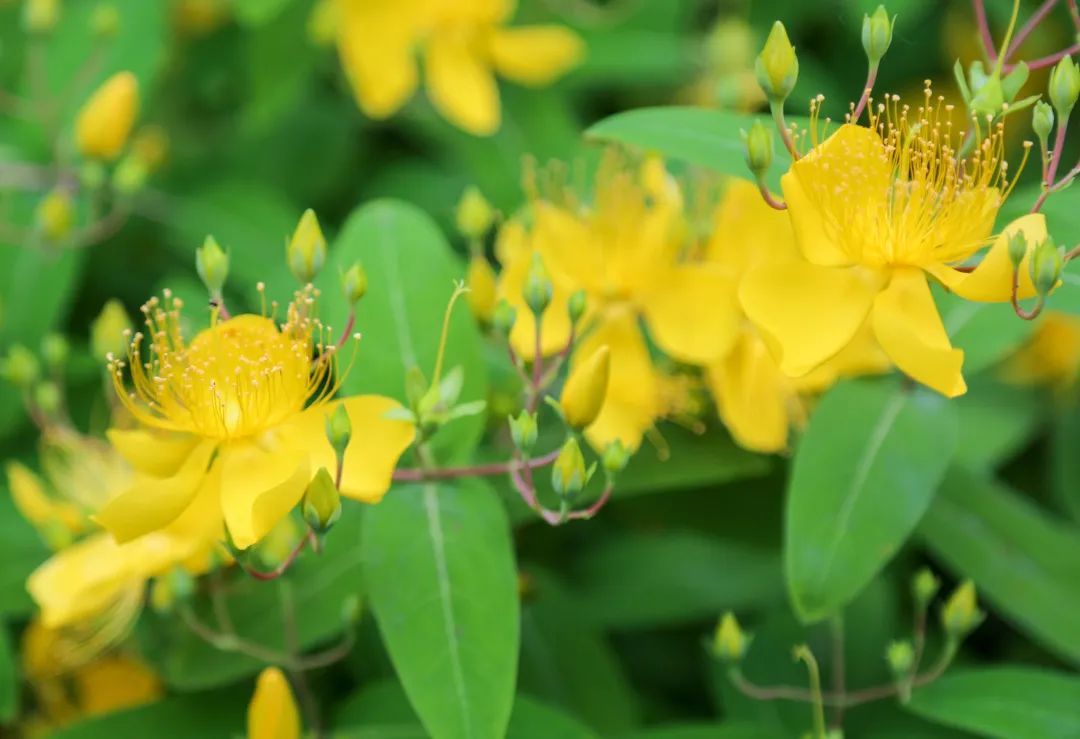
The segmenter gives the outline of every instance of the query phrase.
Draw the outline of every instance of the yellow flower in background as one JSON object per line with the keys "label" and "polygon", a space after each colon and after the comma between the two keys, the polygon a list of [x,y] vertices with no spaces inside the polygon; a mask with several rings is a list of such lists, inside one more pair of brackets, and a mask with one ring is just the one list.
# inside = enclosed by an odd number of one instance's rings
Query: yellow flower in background
{"label": "yellow flower in background", "polygon": [[207,527],[224,523],[234,544],[244,550],[266,535],[300,500],[307,485],[321,467],[335,469],[335,454],[325,437],[324,418],[339,404],[344,404],[352,421],[353,437],[345,455],[341,494],[367,502],[377,502],[388,489],[398,457],[412,442],[414,431],[410,423],[384,418],[388,411],[399,406],[393,399],[371,395],[330,402],[339,385],[337,347],[329,342],[326,329],[314,314],[316,292],[310,286],[297,293],[281,325],[262,315],[242,315],[216,322],[187,343],[182,334],[182,302],[166,293],[164,302],[154,298],[143,307],[148,332],[134,334],[126,361],[114,358],[109,367],[121,402],[142,428],[109,431],[109,440],[135,470],[135,480],[94,517],[122,544],[167,527],[188,515],[196,515]]}
{"label": "yellow flower in background", "polygon": [[[928,278],[933,278],[961,296],[976,301],[1004,301],[1010,298],[1013,270],[1008,254],[1008,237],[1017,231],[1025,233],[1030,250],[1047,237],[1043,215],[1027,215],[1007,226],[972,272],[957,268],[989,243],[994,220],[1010,186],[1002,153],[1003,128],[999,125],[977,141],[969,158],[958,162],[956,149],[963,133],[940,121],[952,111],[927,89],[924,102],[913,115],[893,97],[869,128],[846,123],[792,166],[781,180],[796,240],[804,260],[765,265],[751,271],[740,285],[740,299],[746,313],[764,335],[786,375],[803,376],[846,348],[869,319],[875,337],[889,358],[910,377],[952,398],[967,390],[961,371],[963,352],[952,347],[929,289]],[[1021,298],[1034,295],[1026,258],[1019,268]]]}
{"label": "yellow flower in background", "polygon": [[584,50],[582,40],[570,30],[556,25],[510,27],[506,25],[515,10],[515,0],[337,0],[339,22],[337,39],[341,61],[362,111],[374,118],[389,118],[413,96],[420,80],[416,52],[423,54],[425,88],[435,109],[451,123],[479,137],[493,134],[500,126],[500,104],[496,74],[525,86],[546,86],[580,62]]}
{"label": "yellow flower in background", "polygon": [[232,15],[231,4],[228,0],[173,0],[172,19],[174,27],[182,33],[190,37],[199,37],[207,35],[223,26],[230,20]]}
{"label": "yellow flower in background", "polygon": [[[799,378],[791,378],[784,374],[759,333],[749,321],[743,320],[737,338],[730,351],[706,367],[706,376],[721,418],[737,443],[750,450],[766,453],[778,452],[787,448],[790,427],[801,428],[807,420],[809,396],[822,392],[843,376],[885,371],[889,364],[867,328],[862,329],[848,347],[813,371]],[[788,215],[766,205],[755,185],[739,179],[728,186],[716,211],[712,235],[705,251],[705,259],[727,269],[735,281],[759,266],[800,260]]]}
{"label": "yellow flower in background", "polygon": [[1002,365],[1002,375],[1006,380],[1020,384],[1046,384],[1058,389],[1065,389],[1074,385],[1080,372],[1080,318],[1064,313],[1051,311],[1044,313],[1030,339],[1011,357]]}
{"label": "yellow flower in background", "polygon": [[108,160],[115,159],[124,148],[134,125],[139,109],[139,92],[137,80],[131,72],[123,71],[115,74],[104,82],[92,95],[79,112],[75,124],[76,143],[81,154],[87,157]]}
{"label": "yellow flower in background", "polygon": [[301,735],[301,725],[298,710],[290,687],[282,671],[274,666],[263,670],[257,678],[256,689],[248,706],[247,723],[247,739],[298,739]]}
{"label": "yellow flower in background", "polygon": [[684,259],[691,238],[683,212],[681,192],[660,161],[652,158],[639,167],[631,166],[610,152],[598,173],[592,202],[581,202],[564,187],[548,194],[532,193],[528,228],[521,218],[511,220],[501,229],[497,250],[503,267],[498,293],[517,308],[517,319],[510,337],[514,350],[527,359],[534,356],[535,322],[523,299],[522,289],[534,253],[540,254],[554,284],[553,300],[542,318],[541,353],[548,356],[562,350],[569,340],[571,328],[566,301],[579,289],[587,294],[587,310],[580,323],[574,359],[590,357],[605,344],[610,350],[610,373],[605,401],[598,417],[584,432],[592,445],[599,448],[618,438],[628,449],[637,449],[646,430],[673,409],[662,376],[653,361],[643,327],[658,347],[675,360],[700,365],[726,353],[737,334],[735,285],[723,268]]}

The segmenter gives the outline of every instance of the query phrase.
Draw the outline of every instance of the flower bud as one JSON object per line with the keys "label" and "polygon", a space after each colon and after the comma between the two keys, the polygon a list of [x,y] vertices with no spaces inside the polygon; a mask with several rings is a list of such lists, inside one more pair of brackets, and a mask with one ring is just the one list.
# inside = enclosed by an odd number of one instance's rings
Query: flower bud
{"label": "flower bud", "polygon": [[44,34],[50,32],[58,22],[60,13],[59,0],[27,0],[23,9],[22,21],[25,32],[33,34]]}
{"label": "flower bud", "polygon": [[48,368],[55,371],[63,368],[66,364],[70,354],[70,347],[68,341],[63,335],[56,333],[49,333],[42,339],[42,356]]}
{"label": "flower bud", "polygon": [[1050,99],[1060,119],[1064,120],[1070,113],[1080,95],[1080,66],[1073,62],[1071,56],[1066,56],[1059,61],[1050,74],[1048,90]]}
{"label": "flower bud", "polygon": [[591,424],[599,414],[605,400],[610,372],[610,351],[607,345],[603,345],[585,360],[573,368],[566,382],[559,402],[564,418],[569,426],[580,430]]}
{"label": "flower bud", "polygon": [[333,479],[325,467],[321,467],[309,484],[304,494],[302,502],[302,513],[305,521],[312,530],[320,534],[325,534],[336,523],[341,513],[340,495]]}
{"label": "flower bud", "polygon": [[341,278],[342,289],[345,296],[350,305],[354,306],[365,296],[367,289],[367,276],[360,262],[355,262],[349,269],[344,272]]}
{"label": "flower bud", "polygon": [[746,162],[749,169],[759,181],[765,177],[772,163],[773,155],[773,138],[772,131],[759,120],[755,120],[749,131],[743,133],[743,138]]}
{"label": "flower bud", "polygon": [[481,255],[471,257],[467,274],[467,285],[469,290],[466,295],[470,308],[477,319],[484,322],[490,321],[495,310],[496,298],[496,277],[494,271],[486,258]]}
{"label": "flower bud", "polygon": [[53,416],[60,410],[62,403],[62,395],[58,386],[53,381],[44,381],[35,386],[33,392],[33,396],[34,404],[47,416]]}
{"label": "flower bud", "polygon": [[492,324],[497,333],[504,337],[508,337],[511,332],[516,321],[516,309],[505,299],[501,299],[495,308],[492,318]]}
{"label": "flower bud", "polygon": [[339,403],[331,413],[325,418],[325,431],[328,442],[338,458],[342,458],[351,439],[351,420],[344,403]]}
{"label": "flower bud", "polygon": [[115,37],[120,27],[120,16],[118,10],[112,3],[102,2],[95,7],[91,16],[91,29],[94,36],[100,39],[105,40]]}
{"label": "flower bud", "polygon": [[133,327],[125,309],[120,301],[114,298],[109,300],[91,324],[90,331],[90,340],[91,350],[95,358],[104,361],[108,355],[122,356],[125,352],[128,343],[124,333]]}
{"label": "flower bud", "polygon": [[885,657],[889,667],[894,677],[899,678],[903,678],[907,676],[911,669],[914,663],[914,649],[908,640],[890,642],[886,650]]}
{"label": "flower bud", "polygon": [[522,410],[517,417],[509,416],[509,422],[512,439],[516,448],[525,453],[530,452],[537,442],[538,430],[537,414]]}
{"label": "flower bud", "polygon": [[156,125],[147,125],[138,130],[132,140],[131,147],[131,155],[141,163],[148,172],[152,172],[162,166],[168,158],[170,144],[168,134],[163,127]]}
{"label": "flower bud", "polygon": [[589,476],[585,466],[585,461],[578,442],[574,436],[570,436],[564,444],[552,468],[552,484],[555,491],[559,496],[566,498],[571,497],[582,490],[587,482]]}
{"label": "flower bud", "polygon": [[495,211],[477,187],[469,186],[463,193],[457,205],[456,218],[457,228],[462,235],[469,239],[480,239],[485,235],[492,225],[495,219]]}
{"label": "flower bud", "polygon": [[890,19],[884,5],[879,5],[872,16],[864,15],[861,40],[871,68],[876,68],[891,44],[895,18]]}
{"label": "flower bud", "polygon": [[302,284],[310,283],[321,269],[325,261],[327,250],[326,241],[314,212],[310,207],[303,214],[286,248],[287,263],[294,277]]}
{"label": "flower bud", "polygon": [[1033,109],[1032,124],[1032,128],[1042,145],[1044,149],[1047,145],[1048,138],[1054,124],[1054,116],[1053,107],[1045,101],[1041,100],[1036,102]]}
{"label": "flower bud", "polygon": [[606,446],[603,452],[602,459],[602,465],[604,470],[608,477],[613,477],[620,473],[625,468],[629,461],[630,455],[630,451],[623,443],[620,439],[615,439]]}
{"label": "flower bud", "polygon": [[117,166],[112,177],[112,185],[114,190],[121,195],[129,196],[138,192],[144,187],[148,177],[148,170],[142,161],[136,157],[130,155],[124,157]]}
{"label": "flower bud", "polygon": [[1052,238],[1048,237],[1034,248],[1030,262],[1030,273],[1031,279],[1039,296],[1044,297],[1050,293],[1057,284],[1064,266],[1063,254],[1057,247]]}
{"label": "flower bud", "polygon": [[5,380],[21,390],[28,390],[37,380],[40,375],[40,366],[38,360],[31,351],[21,344],[14,344],[9,350],[0,367],[0,372]]}
{"label": "flower bud", "polygon": [[255,691],[248,706],[246,736],[250,739],[282,739],[298,737],[302,735],[299,711],[294,697],[284,673],[277,667],[265,667],[257,678]]}
{"label": "flower bud", "polygon": [[952,593],[942,609],[942,625],[949,636],[956,639],[962,639],[982,622],[985,616],[977,607],[975,586],[971,580],[964,580]]}
{"label": "flower bud", "polygon": [[719,620],[714,633],[712,648],[714,656],[726,662],[734,664],[741,662],[750,644],[751,638],[743,632],[736,618],[732,612],[728,611]]}
{"label": "flower bud", "polygon": [[1028,243],[1025,234],[1020,230],[1018,230],[1010,236],[1007,244],[1010,261],[1014,269],[1018,269],[1027,253],[1028,247]]}
{"label": "flower bud", "polygon": [[137,80],[131,72],[123,71],[112,76],[101,85],[79,111],[75,126],[76,140],[79,151],[84,157],[108,160],[114,160],[124,148],[133,126],[139,109],[139,93]]}
{"label": "flower bud", "polygon": [[572,325],[577,323],[584,314],[587,307],[587,296],[584,290],[577,290],[572,294],[568,300],[567,306],[569,318]]}
{"label": "flower bud", "polygon": [[535,315],[539,317],[544,312],[551,301],[553,294],[553,286],[551,280],[539,253],[534,253],[531,264],[526,276],[523,291],[523,296],[526,303]]}
{"label": "flower bud", "polygon": [[790,94],[794,88],[798,77],[798,62],[794,47],[791,44],[784,26],[780,21],[775,21],[765,44],[755,63],[755,70],[758,81],[771,103],[782,103]]}
{"label": "flower bud", "polygon": [[71,198],[63,189],[53,188],[39,203],[36,210],[36,219],[40,229],[49,242],[56,243],[63,241],[70,234],[74,219],[74,210]]}
{"label": "flower bud", "polygon": [[196,267],[198,275],[212,297],[220,298],[223,286],[227,278],[229,269],[229,258],[216,241],[213,236],[208,235],[201,247],[196,250]]}
{"label": "flower bud", "polygon": [[940,581],[929,568],[924,567],[919,570],[914,577],[911,584],[912,592],[917,608],[921,610],[925,610],[936,595],[940,588]]}

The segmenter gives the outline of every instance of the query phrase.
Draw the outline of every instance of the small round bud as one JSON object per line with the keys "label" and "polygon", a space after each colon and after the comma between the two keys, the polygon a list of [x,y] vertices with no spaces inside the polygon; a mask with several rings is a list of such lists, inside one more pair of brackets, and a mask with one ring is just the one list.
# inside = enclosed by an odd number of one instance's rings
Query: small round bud
{"label": "small round bud", "polygon": [[140,128],[132,139],[131,148],[131,155],[142,163],[147,172],[152,172],[162,166],[168,158],[170,142],[168,134],[163,127],[156,125],[148,125]]}
{"label": "small round bud", "polygon": [[137,80],[131,72],[122,71],[107,79],[93,94],[80,110],[75,123],[76,144],[84,157],[111,161],[116,158],[124,148],[132,129],[139,110],[139,90]]}
{"label": "small round bud", "polygon": [[459,232],[468,239],[481,239],[495,222],[495,211],[477,187],[469,186],[463,193],[457,205],[456,222]]}
{"label": "small round bud", "polygon": [[522,410],[517,417],[509,416],[509,422],[512,439],[516,448],[525,453],[530,452],[536,443],[538,435],[538,429],[537,414]]}
{"label": "small round bud", "polygon": [[523,291],[524,300],[534,315],[539,317],[544,312],[551,301],[553,294],[553,285],[539,253],[534,253],[530,267],[527,273]]}
{"label": "small round bud", "polygon": [[1034,248],[1030,262],[1030,273],[1031,279],[1039,296],[1044,297],[1050,293],[1056,286],[1064,266],[1063,254],[1057,247],[1052,238],[1048,237]]}
{"label": "small round bud", "polygon": [[982,622],[984,615],[977,607],[975,584],[970,580],[965,580],[955,589],[943,607],[941,615],[943,627],[949,636],[956,639],[962,639]]}
{"label": "small round bud", "polygon": [[40,366],[38,360],[31,351],[21,344],[14,344],[9,350],[0,367],[0,372],[5,380],[17,388],[27,390],[36,382],[40,375]]}
{"label": "small round bud", "polygon": [[1059,61],[1050,74],[1048,93],[1051,101],[1058,114],[1059,118],[1063,120],[1068,116],[1080,95],[1080,66],[1073,62],[1071,56],[1066,56]]}
{"label": "small round bud", "polygon": [[214,297],[220,297],[223,286],[227,278],[229,269],[229,258],[213,237],[208,235],[201,247],[196,250],[196,265],[197,273],[210,294]]}
{"label": "small round bud", "polygon": [[1010,236],[1008,242],[1008,254],[1012,265],[1014,269],[1018,269],[1027,253],[1028,249],[1028,243],[1025,235],[1022,231],[1018,230]]}
{"label": "small round bud", "polygon": [[759,120],[755,120],[749,131],[743,133],[746,164],[757,180],[762,181],[771,166],[773,158],[773,132]]}
{"label": "small round bud", "polygon": [[125,309],[120,301],[114,298],[109,300],[91,324],[90,331],[90,340],[91,350],[95,358],[102,361],[109,355],[124,356],[128,342],[123,333],[133,327]]}
{"label": "small round bud", "polygon": [[112,3],[103,2],[94,7],[91,17],[91,29],[94,36],[103,40],[107,40],[116,36],[120,26],[120,16],[118,10]]}
{"label": "small round bud", "polygon": [[1053,107],[1045,101],[1040,100],[1036,102],[1033,108],[1032,121],[1032,128],[1039,140],[1045,146],[1054,124],[1054,116]]}
{"label": "small round bud", "polygon": [[22,21],[25,32],[32,34],[45,34],[53,30],[59,20],[60,8],[60,0],[26,0],[23,10]]}
{"label": "small round bud", "polygon": [[43,358],[47,367],[52,370],[56,371],[61,369],[65,366],[70,355],[70,346],[67,340],[63,335],[56,333],[49,333],[43,338],[41,349]]}
{"label": "small round bud", "polygon": [[340,495],[332,477],[325,467],[321,467],[309,484],[303,498],[302,505],[302,513],[305,521],[312,530],[320,534],[324,534],[336,523],[341,513]]}
{"label": "small round bud", "polygon": [[478,320],[485,322],[491,321],[495,309],[497,288],[495,273],[487,259],[481,255],[475,255],[470,260],[466,280],[469,291],[466,295],[470,308]]}
{"label": "small round bud", "polygon": [[339,403],[331,413],[327,415],[325,422],[325,431],[327,439],[338,458],[342,458],[351,440],[351,420],[344,403]]}
{"label": "small round bud", "polygon": [[798,74],[798,60],[785,28],[781,21],[775,21],[765,44],[755,63],[755,72],[759,83],[771,103],[782,103],[790,94],[796,85]]}
{"label": "small round bud", "polygon": [[112,185],[114,190],[121,195],[130,196],[139,192],[145,185],[149,174],[144,162],[132,155],[124,157],[117,166],[112,177]]}
{"label": "small round bud", "polygon": [[925,610],[938,592],[940,588],[940,581],[929,568],[924,567],[919,570],[914,577],[911,584],[912,592],[917,607],[921,610]]}
{"label": "small round bud", "polygon": [[62,394],[57,384],[51,381],[43,381],[34,387],[33,394],[34,404],[43,412],[48,416],[53,416],[59,411],[62,405]]}
{"label": "small round bud", "polygon": [[583,489],[588,480],[588,476],[583,455],[577,440],[574,436],[570,436],[564,444],[552,468],[552,484],[555,491],[560,497],[568,498],[574,496]]}
{"label": "small round bud", "polygon": [[890,46],[896,17],[890,19],[884,6],[880,4],[872,15],[864,15],[862,30],[862,44],[871,67],[876,68]]}
{"label": "small round bud", "polygon": [[585,360],[573,368],[565,384],[559,402],[565,420],[570,427],[580,430],[591,424],[599,414],[605,400],[610,372],[610,350],[606,344],[596,350]]}
{"label": "small round bud", "polygon": [[341,283],[343,292],[349,304],[354,306],[365,296],[367,289],[367,276],[360,262],[355,262],[351,267],[342,274]]}
{"label": "small round bud", "polygon": [[310,283],[321,269],[326,259],[327,245],[314,211],[309,208],[303,214],[286,248],[286,259],[293,276],[302,284]]}
{"label": "small round bud", "polygon": [[498,334],[504,337],[508,337],[511,332],[516,321],[516,309],[505,299],[501,299],[495,308],[492,318],[492,326]]}
{"label": "small round bud", "polygon": [[615,439],[606,446],[603,452],[602,459],[602,465],[607,476],[612,478],[624,470],[630,459],[630,451],[623,443],[620,439]]}
{"label": "small round bud", "polygon": [[576,324],[585,313],[587,306],[587,296],[584,290],[577,290],[572,294],[568,300],[567,307],[571,324]]}
{"label": "small round bud", "polygon": [[36,210],[36,219],[39,227],[48,241],[52,243],[58,243],[62,241],[70,234],[74,221],[74,208],[70,195],[62,189],[54,187],[39,203]]}
{"label": "small round bud", "polygon": [[714,656],[725,662],[736,664],[742,661],[749,647],[751,638],[743,632],[736,618],[732,612],[728,611],[719,620],[713,636],[712,649]]}
{"label": "small round bud", "polygon": [[890,642],[886,649],[885,657],[891,672],[897,678],[902,678],[907,676],[911,669],[914,663],[914,650],[911,643],[906,641],[896,641]]}

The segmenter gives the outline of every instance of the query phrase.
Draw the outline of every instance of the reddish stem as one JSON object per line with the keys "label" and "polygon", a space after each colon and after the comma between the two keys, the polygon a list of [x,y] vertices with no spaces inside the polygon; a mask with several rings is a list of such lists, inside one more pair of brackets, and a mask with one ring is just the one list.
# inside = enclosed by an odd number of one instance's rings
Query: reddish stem
{"label": "reddish stem", "polygon": [[341,349],[345,344],[354,331],[356,316],[355,309],[351,309],[344,329],[337,343],[337,348]]}
{"label": "reddish stem", "polygon": [[[1069,47],[1050,55],[1026,62],[1029,69],[1033,70],[1051,66],[1055,64],[1064,58],[1073,54],[1080,53],[1080,43],[1075,43]],[[1016,64],[1005,64],[1003,68],[1005,72],[1010,72],[1015,68]]]}
{"label": "reddish stem", "polygon": [[787,209],[786,203],[778,201],[772,196],[763,180],[762,182],[759,182],[759,191],[762,197],[767,204],[774,209],[782,211]]}
{"label": "reddish stem", "polygon": [[601,495],[593,505],[586,509],[579,511],[570,512],[567,517],[571,520],[588,520],[595,516],[604,506],[608,501],[613,491],[613,486],[609,484],[605,488]]}
{"label": "reddish stem", "polygon": [[393,474],[393,480],[403,482],[414,482],[430,480],[438,480],[455,479],[465,477],[489,476],[509,473],[522,466],[532,469],[546,466],[554,462],[558,455],[560,450],[555,450],[543,456],[525,461],[500,462],[470,466],[432,469],[412,468],[395,470]]}
{"label": "reddish stem", "polygon": [[996,63],[997,55],[992,35],[987,18],[983,0],[973,0],[973,8],[984,48],[991,63]]}
{"label": "reddish stem", "polygon": [[283,575],[295,561],[303,550],[310,544],[314,549],[315,543],[315,535],[313,531],[309,530],[306,536],[302,538],[286,558],[277,567],[270,571],[261,571],[253,568],[237,560],[243,570],[249,575],[258,580],[265,581],[275,580]]}
{"label": "reddish stem", "polygon": [[857,122],[867,103],[873,87],[876,81],[876,77],[878,69],[876,65],[869,67],[867,78],[862,95],[852,114],[852,123]]}
{"label": "reddish stem", "polygon": [[1025,310],[1020,304],[1018,295],[1019,283],[1019,269],[1014,267],[1013,272],[1010,301],[1017,316],[1025,320],[1033,320],[1041,313],[1044,305],[1044,301],[1040,295],[1037,305],[1030,311]]}

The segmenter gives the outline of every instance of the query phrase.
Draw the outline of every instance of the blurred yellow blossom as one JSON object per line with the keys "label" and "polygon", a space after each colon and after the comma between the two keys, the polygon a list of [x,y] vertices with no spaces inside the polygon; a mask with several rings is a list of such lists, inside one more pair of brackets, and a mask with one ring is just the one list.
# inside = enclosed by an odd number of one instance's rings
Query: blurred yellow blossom
{"label": "blurred yellow blossom", "polygon": [[1044,314],[1029,341],[1004,363],[1002,370],[1005,379],[1016,383],[1046,384],[1061,389],[1072,386],[1080,373],[1080,318],[1060,312],[1051,311]]}
{"label": "blurred yellow blossom", "polygon": [[108,160],[115,159],[125,147],[139,111],[139,90],[137,80],[131,72],[123,71],[112,75],[96,90],[80,110],[75,125],[76,141],[80,152],[87,157]]}
{"label": "blurred yellow blossom", "polygon": [[281,670],[275,667],[268,667],[263,670],[258,677],[255,691],[249,704],[247,716],[247,739],[298,739],[301,735],[301,727],[299,713],[288,682]]}

